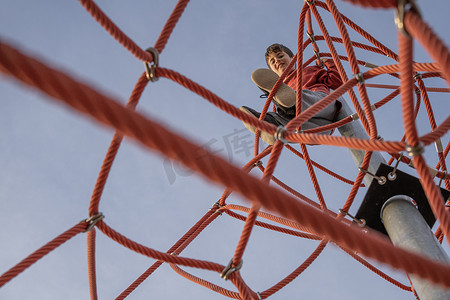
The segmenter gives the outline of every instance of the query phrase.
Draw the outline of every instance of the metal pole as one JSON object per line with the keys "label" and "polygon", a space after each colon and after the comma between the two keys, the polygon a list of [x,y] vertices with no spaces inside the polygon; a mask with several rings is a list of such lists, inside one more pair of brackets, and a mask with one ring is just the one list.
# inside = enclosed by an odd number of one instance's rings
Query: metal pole
{"label": "metal pole", "polygon": [[[444,251],[422,216],[416,207],[414,201],[410,197],[403,195],[398,195],[392,197],[386,201],[381,210],[381,215],[382,221],[394,245],[445,263],[450,264],[450,260]],[[445,289],[440,286],[423,279],[416,275],[411,274],[410,279],[418,295],[421,300],[446,300],[450,299],[450,288]]]}
{"label": "metal pole", "polygon": [[[341,135],[345,137],[352,137],[362,139],[369,139],[369,136],[368,136],[359,120],[356,120],[338,128]],[[382,155],[378,152],[373,152],[371,158],[368,170],[370,173],[375,174],[378,168],[381,163],[386,163]],[[344,119],[344,118],[353,114],[353,112],[343,97],[337,99],[342,103],[342,107],[337,117],[338,120]],[[360,167],[364,157],[365,151],[353,149],[349,149],[351,153],[353,160],[355,164],[358,168]],[[370,175],[366,175],[364,178],[364,182],[367,188],[374,178]]]}

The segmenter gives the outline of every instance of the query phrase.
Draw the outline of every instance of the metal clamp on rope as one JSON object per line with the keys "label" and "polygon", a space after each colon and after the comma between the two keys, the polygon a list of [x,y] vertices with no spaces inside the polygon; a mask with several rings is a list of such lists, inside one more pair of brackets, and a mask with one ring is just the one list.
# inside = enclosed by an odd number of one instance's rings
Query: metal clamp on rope
{"label": "metal clamp on rope", "polygon": [[262,164],[262,161],[257,161],[259,162],[254,163],[253,167],[257,167],[262,166],[263,162]]}
{"label": "metal clamp on rope", "polygon": [[148,62],[144,62],[145,67],[146,71],[146,76],[148,80],[154,82],[158,80],[158,78],[156,75],[156,69],[159,65],[159,55],[158,51],[154,48],[152,46],[145,50],[151,54],[152,54],[153,60],[153,62],[150,66]]}
{"label": "metal clamp on rope", "polygon": [[358,168],[359,170],[360,171],[373,177],[377,180],[380,185],[384,185],[387,181],[386,177],[384,176],[380,176],[380,177],[372,173],[367,170],[361,169],[363,168]]}
{"label": "metal clamp on rope", "polygon": [[[372,105],[371,106],[371,110],[374,111],[377,109],[376,105],[374,104]],[[380,136],[376,137],[380,140],[382,140],[384,139],[380,137]]]}
{"label": "metal clamp on rope", "polygon": [[215,202],[211,208],[210,207],[209,211],[217,212],[218,214],[222,215],[222,211],[220,211],[220,207],[221,208],[224,206],[220,205],[220,200],[216,202]]}
{"label": "metal clamp on rope", "polygon": [[400,31],[405,36],[409,38],[411,37],[410,35],[405,28],[404,21],[405,16],[408,11],[412,11],[420,16],[420,12],[414,0],[398,0],[398,7],[395,14],[395,23]]}
{"label": "metal clamp on rope", "polygon": [[440,178],[439,182],[438,187],[440,187],[442,183],[442,181],[445,181],[446,180],[448,175],[447,171],[442,172],[445,174],[441,177],[443,178]]}
{"label": "metal clamp on rope", "polygon": [[233,272],[238,271],[240,270],[243,264],[243,260],[241,260],[239,264],[237,266],[233,266],[233,260],[230,260],[229,264],[227,266],[222,272],[220,276],[222,278],[226,280],[228,280],[229,277]]}
{"label": "metal clamp on rope", "polygon": [[412,77],[416,80],[421,79],[422,79],[422,74],[418,72]]}
{"label": "metal clamp on rope", "polygon": [[312,44],[315,44],[316,43],[315,38],[313,33],[308,33],[310,32],[306,31],[306,35],[308,36],[311,41]]}
{"label": "metal clamp on rope", "polygon": [[318,59],[320,62],[321,58],[319,51],[317,51],[313,50],[317,59]]}
{"label": "metal clamp on rope", "polygon": [[416,147],[415,145],[414,147],[412,146],[406,145],[406,146],[405,150],[409,153],[407,154],[412,157],[420,155],[424,152],[424,148],[423,143],[419,141],[419,142]]}
{"label": "metal clamp on rope", "polygon": [[284,137],[284,135],[287,131],[285,127],[283,126],[279,126],[276,131],[274,135],[275,139],[280,141],[284,144],[287,144],[288,142]]}
{"label": "metal clamp on rope", "polygon": [[359,74],[355,74],[354,77],[358,82],[359,86],[360,85],[364,84],[365,80],[363,74],[364,73],[357,73]]}
{"label": "metal clamp on rope", "polygon": [[354,113],[351,115],[350,116],[352,119],[354,121],[359,119],[358,113]]}
{"label": "metal clamp on rope", "polygon": [[368,68],[375,68],[379,66],[368,62],[365,62],[364,66]]}
{"label": "metal clamp on rope", "polygon": [[259,300],[262,300],[262,297],[260,292],[257,292],[256,295],[257,295]]}
{"label": "metal clamp on rope", "polygon": [[395,166],[394,167],[393,171],[388,174],[387,178],[391,181],[397,180],[396,179],[397,177],[396,172],[399,164],[403,156],[403,153],[401,153],[399,157]]}
{"label": "metal clamp on rope", "polygon": [[[351,115],[350,116],[352,119],[354,121],[359,119],[358,113],[354,113]],[[372,105],[371,106],[371,110],[374,111],[377,109],[377,108],[375,104],[374,104]],[[376,138],[379,140],[383,140],[383,138],[379,136]]]}
{"label": "metal clamp on rope", "polygon": [[366,225],[366,221],[363,219],[358,219],[352,215],[342,209],[339,209],[339,213],[343,214],[344,216],[348,216],[354,221],[361,227],[364,227]]}
{"label": "metal clamp on rope", "polygon": [[86,229],[82,232],[87,232],[91,230],[92,230],[97,223],[104,218],[104,215],[100,212],[86,219],[81,221],[82,222],[86,222],[88,225]]}
{"label": "metal clamp on rope", "polygon": [[310,5],[314,4],[315,0],[305,0],[305,2],[309,5]]}
{"label": "metal clamp on rope", "polygon": [[442,153],[444,151],[441,139],[439,137],[439,139],[435,141],[435,145],[437,153]]}

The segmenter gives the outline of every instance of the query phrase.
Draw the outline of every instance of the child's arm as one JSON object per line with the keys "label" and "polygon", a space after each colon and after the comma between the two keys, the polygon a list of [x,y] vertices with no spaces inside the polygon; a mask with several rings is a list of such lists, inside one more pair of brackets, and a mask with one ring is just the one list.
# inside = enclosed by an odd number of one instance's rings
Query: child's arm
{"label": "child's arm", "polygon": [[341,78],[337,69],[332,59],[322,58],[321,61],[325,66],[326,68],[327,69],[322,71],[318,79],[318,81],[323,83],[326,84],[329,88],[333,89],[337,89],[339,87],[343,84]]}

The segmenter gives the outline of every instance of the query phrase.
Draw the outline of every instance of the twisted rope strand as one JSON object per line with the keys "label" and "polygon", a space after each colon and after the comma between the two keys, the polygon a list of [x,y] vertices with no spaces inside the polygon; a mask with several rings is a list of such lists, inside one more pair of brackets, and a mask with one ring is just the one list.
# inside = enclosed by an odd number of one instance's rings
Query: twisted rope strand
{"label": "twisted rope strand", "polygon": [[90,0],[79,0],[80,3],[91,15],[112,37],[124,47],[133,55],[139,60],[144,61],[152,62],[153,58],[151,54],[143,50],[121,30],[118,26],[114,24],[102,10],[96,5],[94,1]]}
{"label": "twisted rope strand", "polygon": [[[267,298],[280,290],[301,274],[321,253],[330,239],[356,260],[384,279],[404,290],[413,289],[386,275],[355,253],[359,253],[446,287],[450,286],[450,267],[408,251],[394,247],[385,237],[376,233],[364,234],[341,215],[328,210],[315,174],[313,166],[347,183],[352,184],[352,188],[342,209],[348,212],[361,185],[364,173],[359,172],[355,181],[347,180],[311,160],[305,144],[329,145],[366,150],[361,167],[367,169],[372,151],[386,151],[394,158],[400,159],[398,155],[408,145],[415,147],[421,142],[426,145],[436,142],[450,130],[450,116],[438,126],[435,120],[428,92],[450,92],[449,88],[427,88],[421,78],[441,77],[450,82],[450,54],[448,49],[421,18],[413,12],[406,12],[404,23],[409,33],[420,42],[437,63],[415,63],[412,59],[412,40],[399,33],[399,56],[345,16],[340,13],[332,0],[325,3],[319,1],[305,2],[300,12],[297,51],[288,70],[296,62],[304,67],[316,60],[315,55],[303,64],[303,52],[311,43],[315,52],[319,52],[318,45],[310,40],[303,42],[305,21],[308,33],[312,33],[311,11],[315,17],[323,36],[316,36],[315,40],[325,40],[331,53],[318,53],[322,57],[332,57],[344,82],[342,86],[305,111],[301,111],[301,93],[297,93],[297,106],[296,117],[288,123],[285,139],[300,143],[303,154],[279,141],[259,153],[258,142],[261,129],[274,135],[276,127],[263,121],[274,95],[286,76],[287,70],[279,79],[270,93],[259,119],[244,113],[199,84],[173,70],[157,67],[155,76],[168,78],[202,97],[223,111],[256,128],[255,141],[255,156],[240,170],[219,157],[177,135],[134,111],[147,83],[145,73],[141,75],[125,107],[110,98],[33,58],[27,56],[0,40],[0,71],[25,83],[116,130],[99,173],[91,198],[89,216],[97,214],[103,189],[124,135],[134,138],[148,148],[171,159],[177,157],[181,148],[185,159],[182,163],[206,178],[227,187],[218,203],[209,211],[180,239],[165,253],[146,247],[122,235],[100,220],[95,226],[111,239],[135,252],[158,260],[116,298],[124,299],[165,261],[181,276],[231,298],[240,299]],[[241,261],[253,228],[257,226],[306,239],[321,239],[319,246],[297,269],[272,287],[258,295],[246,284],[238,270],[228,277],[239,292],[232,292],[184,271],[178,265],[204,269],[220,273],[225,267],[217,263],[178,256],[222,211],[235,218],[245,222],[232,262],[235,266]],[[348,93],[365,129],[371,135],[369,140],[313,134],[335,128],[351,122],[351,116],[335,123],[301,133],[293,133],[301,125],[344,93]],[[375,107],[380,108],[401,93],[402,110],[405,134],[401,141],[376,141],[377,129],[366,87],[396,89],[392,93],[376,103]],[[288,186],[273,175],[284,146],[306,162],[320,205]],[[376,67],[362,74],[365,80],[385,73],[400,79],[400,86],[360,83],[358,88],[364,110],[360,105],[352,89],[358,82],[355,78],[349,80],[340,60],[348,61],[354,74],[359,73],[359,66],[367,63],[356,58],[354,47],[391,57],[400,64]],[[423,157],[413,154],[412,161],[418,173],[434,214],[440,222],[436,235],[440,241],[450,234],[450,210],[444,208],[442,195],[436,186]],[[151,54],[141,49],[110,20],[92,0],[79,0],[89,13],[121,44],[139,60],[150,62],[154,59]],[[86,228],[87,222],[81,222],[33,253],[0,277],[1,287],[38,260]],[[179,0],[163,28],[155,44],[157,51],[162,52],[189,1]],[[95,227],[87,233],[88,278],[91,299],[97,299],[97,290],[95,262]],[[419,111],[422,95],[432,131],[419,138],[415,122]],[[331,12],[342,38],[330,36],[316,6]],[[346,0],[366,7],[389,8],[398,6],[396,0]],[[447,169],[445,159],[450,151],[450,141],[445,150],[437,153],[438,160],[436,176],[442,179]],[[224,203],[233,190],[250,200],[252,208]],[[258,166],[263,173],[262,181],[247,173],[271,151],[268,167]],[[344,23],[375,46],[351,41]],[[333,42],[344,44],[348,56],[338,55]],[[258,216],[294,229],[284,228],[256,220]],[[418,87],[413,85],[412,74],[420,71],[426,71],[417,79]],[[296,198],[270,186],[270,180],[276,183]],[[297,86],[302,86],[302,73],[299,67],[297,73]],[[417,100],[415,106],[412,92],[421,90]],[[247,218],[230,210],[238,210],[248,213]],[[280,216],[260,211],[261,206]],[[450,182],[448,176],[444,181],[448,189]],[[401,161],[408,163],[409,159],[405,157]]]}
{"label": "twisted rope strand", "polygon": [[[120,300],[125,299],[129,295],[156,270],[163,264],[163,261],[157,261],[151,266],[140,276],[128,287],[115,299]],[[170,248],[166,253],[170,254],[177,250],[188,238],[194,234],[196,234],[200,226],[205,222],[213,222],[209,220],[213,213],[210,209],[189,231]]]}
{"label": "twisted rope strand", "polygon": [[[69,105],[78,110],[94,117],[100,122],[110,126],[114,126],[125,134],[136,139],[150,149],[154,149],[174,159],[180,149],[184,149],[187,153],[196,153],[187,156],[184,164],[214,181],[229,187],[243,195],[247,198],[260,203],[265,207],[308,227],[315,228],[316,234],[323,235],[337,243],[383,262],[388,262],[394,267],[400,268],[409,273],[420,273],[419,275],[437,283],[450,284],[450,267],[444,266],[412,253],[394,247],[388,242],[380,238],[364,235],[351,227],[347,227],[306,205],[268,186],[260,186],[260,181],[235,168],[223,160],[194,145],[185,139],[175,135],[156,123],[145,119],[137,113],[128,110],[104,96],[95,92],[95,98],[90,97],[78,82],[71,81],[63,85],[66,89],[74,85],[69,101],[63,98]],[[219,265],[210,265],[206,263],[203,266],[220,272],[224,267]],[[173,257],[168,258],[161,254],[155,258],[179,264]],[[100,222],[98,226],[103,232],[107,232],[112,238],[112,232],[103,227],[104,222]],[[0,46],[0,53],[5,53],[5,46],[2,42]],[[34,85],[32,78],[26,77],[24,81]],[[138,247],[138,252],[147,253],[146,248]],[[59,74],[58,79],[64,78],[69,79],[66,75]],[[199,150],[205,159],[198,160]],[[1,70],[5,73],[5,64],[1,63]],[[51,76],[53,72],[40,70]],[[2,63],[7,55],[1,55]],[[185,260],[186,265],[191,263]],[[279,199],[275,202],[271,199]],[[242,182],[246,183],[244,188]],[[91,104],[92,100],[96,104]],[[382,251],[383,247],[387,251]]]}
{"label": "twisted rope strand", "polygon": [[88,271],[89,287],[91,300],[95,300],[98,298],[97,295],[96,271],[95,262],[95,241],[96,235],[95,228],[92,228],[87,234],[87,251]]}
{"label": "twisted rope strand", "polygon": [[86,222],[80,222],[68,230],[58,236],[54,239],[35,251],[16,265],[0,276],[0,288],[4,285],[43,257],[58,247],[86,229]]}

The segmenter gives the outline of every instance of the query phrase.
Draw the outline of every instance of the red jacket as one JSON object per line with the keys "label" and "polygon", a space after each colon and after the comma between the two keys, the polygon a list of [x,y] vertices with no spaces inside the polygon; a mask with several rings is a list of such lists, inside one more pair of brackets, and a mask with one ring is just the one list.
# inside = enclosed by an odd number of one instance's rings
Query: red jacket
{"label": "red jacket", "polygon": [[[303,76],[302,80],[303,84],[302,89],[308,89],[306,90],[325,92],[323,93],[329,94],[331,89],[336,89],[342,85],[342,81],[335,65],[332,59],[329,59],[324,63],[326,68],[321,68],[317,66],[308,66],[303,69]],[[296,70],[294,70],[285,78],[285,83],[295,90],[297,90],[297,79]]]}

